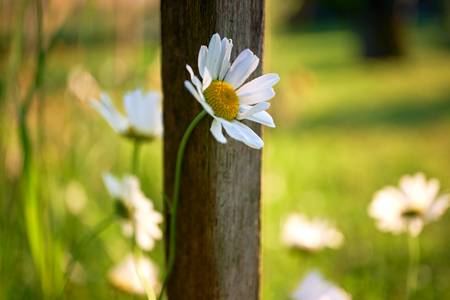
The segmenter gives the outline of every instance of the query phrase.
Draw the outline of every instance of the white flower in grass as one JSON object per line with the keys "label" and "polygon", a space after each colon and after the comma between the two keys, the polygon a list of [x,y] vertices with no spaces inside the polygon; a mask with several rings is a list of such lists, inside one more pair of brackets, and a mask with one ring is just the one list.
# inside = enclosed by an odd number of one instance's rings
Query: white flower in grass
{"label": "white flower in grass", "polygon": [[110,98],[106,93],[102,93],[99,100],[91,100],[90,103],[93,108],[104,117],[109,124],[115,131],[124,136],[144,140],[149,140],[161,136],[163,130],[162,123],[161,98],[160,94],[156,92],[149,92],[144,94],[142,90],[135,90],[125,94],[124,99],[124,104],[126,116],[122,115],[114,106]]}
{"label": "white flower in grass", "polygon": [[290,214],[283,225],[282,236],[282,241],[287,246],[311,252],[315,252],[326,247],[331,248],[337,248],[341,246],[344,238],[342,233],[330,225],[324,220],[317,219],[309,220],[304,216],[299,214]]}
{"label": "white flower in grass", "polygon": [[208,47],[201,46],[198,57],[198,70],[202,81],[196,76],[190,66],[186,65],[191,77],[191,81],[185,81],[185,86],[205,110],[209,114],[214,118],[210,130],[214,137],[221,143],[227,143],[222,131],[222,126],[230,137],[240,141],[253,148],[258,149],[262,148],[264,144],[261,138],[240,120],[250,120],[271,127],[275,127],[272,117],[265,111],[271,106],[267,101],[274,97],[275,93],[272,87],[280,80],[278,74],[266,74],[243,84],[259,65],[259,58],[248,49],[242,51],[232,64],[230,64],[230,56],[232,48],[232,41],[226,38],[221,39],[217,33],[212,36]]}
{"label": "white flower in grass", "polygon": [[146,291],[146,287],[152,288],[154,290],[158,289],[159,285],[158,280],[158,273],[157,268],[151,260],[143,256],[137,257],[133,255],[129,254],[122,262],[110,270],[108,274],[108,277],[110,281],[114,286],[123,291],[131,294],[144,295]]}
{"label": "white flower in grass", "polygon": [[159,225],[163,219],[162,215],[154,209],[153,204],[143,193],[140,189],[139,181],[136,177],[128,175],[123,177],[121,180],[109,174],[105,174],[103,177],[105,185],[112,198],[116,200],[116,205],[119,215],[123,217],[122,226],[123,233],[128,237],[134,237],[138,246],[142,249],[147,251],[153,249],[156,240],[162,239],[162,233]]}
{"label": "white flower in grass", "polygon": [[374,197],[368,211],[369,215],[377,221],[377,226],[380,230],[397,234],[407,232],[413,236],[419,235],[424,225],[439,218],[447,209],[449,205],[450,198],[448,194],[442,195],[438,194],[440,185],[438,179],[433,179],[427,180],[423,173],[403,176],[400,180],[399,187],[388,186],[377,192]]}
{"label": "white flower in grass", "polygon": [[353,297],[349,294],[341,288],[328,281],[324,279],[320,273],[313,271],[308,274],[302,281],[297,289],[290,297],[294,300],[349,300]]}

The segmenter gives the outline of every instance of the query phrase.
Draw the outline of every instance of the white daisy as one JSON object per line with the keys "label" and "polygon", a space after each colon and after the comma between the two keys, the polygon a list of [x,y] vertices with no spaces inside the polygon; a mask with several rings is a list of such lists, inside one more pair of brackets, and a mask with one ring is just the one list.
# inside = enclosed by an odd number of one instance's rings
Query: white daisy
{"label": "white daisy", "polygon": [[407,232],[413,236],[419,235],[424,225],[439,218],[445,212],[449,205],[450,198],[448,194],[444,195],[438,195],[440,185],[438,179],[433,179],[427,180],[423,173],[403,176],[400,180],[399,187],[388,186],[377,192],[374,197],[368,211],[369,215],[377,221],[377,226],[380,230],[395,233]]}
{"label": "white daisy", "polygon": [[161,136],[163,130],[162,123],[161,98],[160,94],[156,92],[149,92],[144,94],[142,90],[135,90],[125,94],[124,99],[124,105],[127,116],[123,116],[114,106],[110,98],[106,93],[102,93],[99,100],[91,100],[90,103],[93,108],[104,117],[109,124],[115,131],[124,136],[144,140],[149,140]]}
{"label": "white daisy", "polygon": [[222,131],[222,126],[229,136],[244,143],[249,146],[256,149],[262,148],[264,144],[261,138],[240,120],[250,120],[271,127],[275,127],[272,117],[265,111],[271,106],[267,101],[274,97],[275,93],[272,87],[280,80],[278,74],[266,74],[243,84],[259,65],[259,58],[248,49],[242,51],[232,64],[230,64],[230,56],[232,48],[232,40],[225,38],[221,39],[217,33],[212,36],[208,47],[201,46],[198,57],[198,70],[202,81],[195,75],[189,64],[186,67],[191,77],[191,81],[185,81],[185,86],[205,110],[209,114],[214,118],[210,130],[214,137],[221,143],[227,143]]}
{"label": "white daisy", "polygon": [[119,289],[128,293],[140,295],[144,295],[146,291],[146,286],[154,290],[158,288],[158,273],[157,268],[151,260],[144,256],[136,257],[130,254],[122,261],[122,262],[110,270],[108,274],[108,278],[113,285]]}
{"label": "white daisy", "polygon": [[283,225],[282,238],[283,243],[287,246],[301,249],[302,250],[314,252],[322,249],[326,247],[331,248],[337,248],[341,246],[344,238],[342,233],[330,225],[324,220],[317,219],[313,220],[308,220],[305,216],[298,214],[290,214]]}
{"label": "white daisy", "polygon": [[129,175],[124,177],[120,180],[110,174],[105,174],[103,177],[105,185],[112,198],[116,200],[117,208],[119,215],[123,217],[122,228],[124,234],[128,237],[134,237],[138,246],[142,249],[147,251],[153,249],[156,240],[161,239],[162,235],[159,225],[163,219],[162,215],[154,209],[153,204],[143,193],[140,189],[140,185],[137,178]]}
{"label": "white daisy", "polygon": [[303,280],[295,292],[290,296],[294,300],[349,300],[353,297],[349,294],[341,288],[328,281],[324,279],[320,273],[313,271],[308,274]]}

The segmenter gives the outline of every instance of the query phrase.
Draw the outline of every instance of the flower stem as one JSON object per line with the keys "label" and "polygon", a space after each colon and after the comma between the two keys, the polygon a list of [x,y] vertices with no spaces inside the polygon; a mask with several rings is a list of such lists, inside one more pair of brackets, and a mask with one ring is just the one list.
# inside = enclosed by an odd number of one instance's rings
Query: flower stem
{"label": "flower stem", "polygon": [[141,266],[140,261],[144,255],[142,249],[137,246],[135,241],[135,237],[132,237],[132,245],[133,255],[134,265],[136,273],[144,288],[147,299],[148,300],[155,300],[156,296],[153,287],[151,286],[151,282],[147,281],[140,267]]}
{"label": "flower stem", "polygon": [[64,278],[64,284],[62,290],[58,299],[63,299],[64,294],[72,273],[76,263],[81,256],[83,248],[93,240],[97,237],[112,224],[116,217],[115,213],[113,213],[98,223],[89,234],[82,238],[77,244],[75,248],[74,254],[71,259],[67,266]]}
{"label": "flower stem", "polygon": [[134,142],[133,146],[132,163],[132,171],[133,175],[137,176],[138,174],[139,164],[140,146],[141,146],[140,142],[136,139]]}
{"label": "flower stem", "polygon": [[406,299],[410,298],[412,293],[416,290],[417,286],[418,274],[418,268],[420,261],[420,249],[419,238],[410,234],[408,236],[408,245],[409,263],[408,267],[407,280]]}
{"label": "flower stem", "polygon": [[168,283],[168,279],[173,269],[175,260],[176,238],[176,232],[177,210],[179,202],[180,187],[181,179],[182,168],[185,150],[189,139],[193,131],[200,121],[207,115],[206,111],[202,110],[191,122],[187,128],[180,142],[177,154],[175,168],[173,192],[170,210],[169,242],[169,248],[167,264],[167,270],[161,290],[159,295],[158,300],[161,300]]}

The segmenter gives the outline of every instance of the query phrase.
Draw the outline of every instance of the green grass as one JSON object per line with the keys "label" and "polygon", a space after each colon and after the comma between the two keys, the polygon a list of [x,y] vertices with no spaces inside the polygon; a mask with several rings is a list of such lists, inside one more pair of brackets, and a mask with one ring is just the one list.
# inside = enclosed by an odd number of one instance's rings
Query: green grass
{"label": "green grass", "polygon": [[[396,184],[401,175],[421,171],[440,180],[444,191],[450,192],[450,139],[448,132],[450,125],[450,55],[430,40],[431,27],[410,35],[410,55],[398,61],[364,61],[358,54],[358,45],[353,34],[343,31],[312,33],[278,33],[271,36],[267,44],[266,70],[280,73],[281,79],[272,108],[278,128],[265,130],[263,189],[263,300],[286,300],[304,274],[311,269],[317,269],[351,293],[354,299],[404,299],[407,259],[406,238],[378,232],[367,214],[367,207],[374,192],[385,185]],[[158,72],[155,63],[157,45],[127,45],[117,50],[111,45],[84,45],[76,48],[58,47],[50,57],[46,78],[45,149],[41,156],[44,166],[40,194],[51,211],[46,218],[66,254],[71,252],[76,242],[111,211],[111,202],[102,184],[100,173],[110,171],[120,174],[129,170],[132,145],[118,138],[97,114],[66,92],[67,75],[74,66],[85,65],[106,89],[111,90],[118,100],[124,90],[136,87],[158,87]],[[26,243],[21,205],[16,188],[20,156],[10,104],[2,119],[2,139],[5,149],[0,149],[4,164],[0,177],[1,210],[0,261],[0,299],[39,299],[39,284]],[[85,273],[84,284],[69,284],[68,299],[133,299],[111,288],[104,276],[109,267],[129,250],[127,243],[121,236],[119,225],[113,225],[84,250],[81,260]],[[413,299],[450,299],[450,290],[446,279],[450,276],[449,233],[450,218],[447,213],[439,222],[428,225],[421,236],[422,254],[420,287]],[[280,244],[281,221],[291,212],[300,212],[312,217],[322,217],[330,220],[345,234],[345,242],[340,250],[326,250],[320,253],[307,255],[288,250]],[[157,142],[143,149],[141,176],[144,191],[161,209],[161,143]],[[67,189],[75,182],[81,186],[88,204],[80,216],[73,216],[67,211],[65,200],[70,197]],[[162,262],[162,247],[160,243],[151,255],[156,261]]]}
{"label": "green grass", "polygon": [[[272,102],[279,128],[266,131],[267,144],[264,155],[263,206],[263,299],[285,299],[308,270],[317,268],[351,293],[355,299],[404,299],[407,262],[407,240],[401,236],[393,236],[377,231],[367,213],[367,207],[375,191],[383,186],[396,184],[401,175],[420,171],[440,179],[443,190],[449,192],[450,144],[450,87],[449,53],[426,42],[425,34],[417,34],[410,37],[413,43],[409,56],[399,61],[363,61],[357,54],[357,42],[350,33],[333,32],[295,35],[283,35],[273,38],[269,68],[280,73],[282,80],[278,92],[280,96]],[[279,236],[283,219],[289,212],[301,212],[310,216],[330,219],[345,235],[344,247],[335,251],[329,250],[313,255],[294,253],[281,245]],[[443,220],[427,226],[421,236],[423,255],[420,274],[421,284],[413,299],[444,299],[450,297],[450,291],[445,279],[449,274],[450,258],[445,254],[449,246],[449,216],[444,216]]]}

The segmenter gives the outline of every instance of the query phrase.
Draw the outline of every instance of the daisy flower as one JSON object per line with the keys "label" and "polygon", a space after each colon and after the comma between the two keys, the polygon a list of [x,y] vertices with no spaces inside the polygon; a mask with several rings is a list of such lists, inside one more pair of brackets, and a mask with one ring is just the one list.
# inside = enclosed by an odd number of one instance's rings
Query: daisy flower
{"label": "daisy flower", "polygon": [[156,240],[161,239],[162,235],[159,225],[163,219],[162,215],[154,209],[153,204],[143,193],[140,189],[139,181],[136,177],[128,175],[123,177],[121,180],[110,174],[106,174],[102,177],[109,193],[116,201],[116,208],[119,214],[122,218],[122,230],[125,236],[135,238],[137,245],[142,249],[148,251],[153,249]]}
{"label": "daisy flower", "polygon": [[440,185],[438,179],[433,179],[427,180],[423,173],[403,176],[400,180],[398,187],[389,186],[382,189],[375,194],[368,210],[369,215],[377,221],[377,227],[382,231],[391,232],[395,234],[406,232],[413,236],[419,235],[424,225],[438,219],[448,208],[450,198],[448,194],[442,195],[438,195]]}
{"label": "daisy flower", "polygon": [[250,128],[240,121],[249,120],[271,127],[275,127],[272,117],[265,111],[271,106],[267,101],[274,97],[275,93],[272,87],[280,80],[278,74],[266,74],[243,84],[259,65],[259,59],[251,50],[247,49],[241,52],[231,65],[230,57],[233,44],[231,40],[226,38],[221,39],[217,33],[212,36],[208,46],[201,46],[198,56],[198,70],[202,81],[195,75],[190,65],[186,66],[192,80],[184,82],[186,88],[202,106],[208,114],[214,118],[210,130],[218,142],[223,143],[227,141],[223,133],[223,127],[231,138],[238,140],[253,148],[258,149],[262,148],[264,144],[261,138]]}
{"label": "daisy flower", "polygon": [[324,279],[320,273],[316,271],[313,271],[308,274],[300,284],[296,291],[291,295],[291,299],[296,300],[351,300],[352,297],[345,291],[341,288],[330,282]]}
{"label": "daisy flower", "polygon": [[90,104],[109,124],[115,131],[124,136],[141,140],[149,140],[161,136],[163,130],[162,123],[161,98],[160,94],[156,92],[149,92],[144,94],[143,91],[138,89],[125,94],[124,99],[124,104],[126,116],[122,115],[114,106],[109,96],[105,93],[101,93],[100,100],[91,100]]}
{"label": "daisy flower", "polygon": [[131,294],[144,295],[146,291],[146,286],[150,287],[154,290],[158,288],[158,273],[157,268],[151,260],[143,256],[137,257],[133,255],[129,254],[124,260],[108,272],[108,278],[115,287],[123,291]]}
{"label": "daisy flower", "polygon": [[308,220],[305,216],[298,214],[290,214],[283,225],[282,238],[282,242],[287,246],[311,252],[315,252],[326,247],[331,248],[337,248],[341,246],[344,238],[342,233],[330,225],[324,220],[317,219],[313,220]]}

